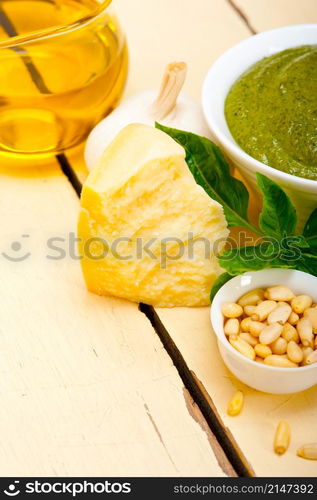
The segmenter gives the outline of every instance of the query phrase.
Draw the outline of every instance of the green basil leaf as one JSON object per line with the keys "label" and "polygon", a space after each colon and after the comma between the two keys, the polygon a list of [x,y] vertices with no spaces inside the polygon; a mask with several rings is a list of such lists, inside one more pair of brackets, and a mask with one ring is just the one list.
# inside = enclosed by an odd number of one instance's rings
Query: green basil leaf
{"label": "green basil leaf", "polygon": [[206,138],[188,132],[166,127],[158,123],[154,123],[156,127],[169,135],[185,149],[186,153],[186,161],[192,174],[199,185],[204,188],[208,195],[222,205],[229,227],[236,226],[244,226],[258,233],[258,230],[249,221],[247,213],[249,200],[249,194],[244,184],[240,181],[231,176],[228,164],[225,159],[221,151],[213,142]]}
{"label": "green basil leaf", "polygon": [[282,188],[277,185],[274,181],[259,173],[257,173],[257,183],[263,194],[263,207],[259,219],[259,225],[262,231],[266,234],[274,237],[278,239],[295,234],[297,223],[297,215],[296,210],[289,198]]}
{"label": "green basil leaf", "polygon": [[304,235],[311,249],[317,252],[317,209],[315,209],[310,216],[307,221],[303,231],[303,235]]}
{"label": "green basil leaf", "polygon": [[297,269],[307,272],[315,276],[317,276],[317,255],[314,255],[306,253],[302,254],[300,259],[297,264]]}
{"label": "green basil leaf", "polygon": [[258,245],[242,247],[223,252],[218,258],[220,266],[232,275],[238,275],[248,271],[256,271],[264,269],[281,267],[284,268],[296,268],[296,262],[292,253],[285,250],[281,251],[278,247],[273,246],[268,242],[264,242]]}
{"label": "green basil leaf", "polygon": [[285,245],[289,248],[293,248],[295,247],[301,249],[309,249],[310,247],[309,243],[306,238],[302,235],[294,235],[292,236],[288,236],[282,239],[281,243],[285,243]]}
{"label": "green basil leaf", "polygon": [[213,285],[210,296],[210,301],[212,302],[216,294],[223,285],[227,282],[233,278],[233,276],[227,273],[223,273],[217,278]]}

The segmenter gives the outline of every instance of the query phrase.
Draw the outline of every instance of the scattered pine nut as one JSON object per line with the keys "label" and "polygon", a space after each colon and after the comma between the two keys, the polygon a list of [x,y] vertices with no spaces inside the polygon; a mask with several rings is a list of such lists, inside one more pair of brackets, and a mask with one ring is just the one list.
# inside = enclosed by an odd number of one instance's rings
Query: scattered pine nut
{"label": "scattered pine nut", "polygon": [[280,421],[277,427],[274,438],[274,450],[276,454],[280,455],[284,454],[287,450],[289,446],[290,443],[291,433],[290,427],[288,423],[284,421]]}
{"label": "scattered pine nut", "polygon": [[241,391],[237,391],[233,396],[229,402],[227,410],[227,414],[231,416],[237,416],[241,411],[243,407],[244,401],[244,395]]}
{"label": "scattered pine nut", "polygon": [[309,444],[303,445],[297,450],[297,455],[302,458],[310,460],[317,460],[317,443],[313,443]]}

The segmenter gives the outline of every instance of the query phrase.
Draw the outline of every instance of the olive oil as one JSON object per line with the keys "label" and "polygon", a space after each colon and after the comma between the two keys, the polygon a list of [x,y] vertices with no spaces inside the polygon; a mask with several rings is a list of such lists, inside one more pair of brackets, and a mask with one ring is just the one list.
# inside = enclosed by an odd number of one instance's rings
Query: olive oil
{"label": "olive oil", "polygon": [[49,155],[59,153],[82,142],[95,124],[115,106],[121,95],[127,72],[127,54],[125,42],[116,18],[110,10],[102,8],[108,3],[94,0],[0,0],[0,155]]}

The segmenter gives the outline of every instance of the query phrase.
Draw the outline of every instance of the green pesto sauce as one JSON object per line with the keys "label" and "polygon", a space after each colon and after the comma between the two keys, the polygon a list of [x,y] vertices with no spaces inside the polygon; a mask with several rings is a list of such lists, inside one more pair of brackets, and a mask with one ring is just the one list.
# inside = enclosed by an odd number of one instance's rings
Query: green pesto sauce
{"label": "green pesto sauce", "polygon": [[317,180],[317,45],[311,46],[301,46],[283,51],[259,61],[243,74],[234,84],[228,94],[225,105],[225,114],[229,128],[234,138],[243,150],[256,159],[279,170],[304,178]]}

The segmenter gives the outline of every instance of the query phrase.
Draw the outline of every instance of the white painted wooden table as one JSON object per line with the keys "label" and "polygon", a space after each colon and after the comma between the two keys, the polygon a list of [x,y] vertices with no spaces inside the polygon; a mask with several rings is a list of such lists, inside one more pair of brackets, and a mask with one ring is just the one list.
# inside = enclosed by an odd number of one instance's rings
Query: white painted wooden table
{"label": "white painted wooden table", "polygon": [[[146,315],[134,304],[112,298],[94,296],[85,290],[78,262],[68,257],[62,260],[47,259],[47,238],[54,236],[67,239],[75,232],[79,203],[76,193],[57,163],[51,162],[27,169],[0,163],[1,252],[18,252],[9,246],[15,241],[22,244],[21,251],[32,253],[24,262],[11,262],[1,253],[0,380],[0,475],[51,476],[232,476],[242,474],[265,476],[307,476],[316,474],[317,464],[296,457],[296,448],[303,443],[317,440],[317,389],[292,396],[275,396],[258,393],[240,384],[225,368],[220,359],[208,318],[208,308],[168,310],[145,308]],[[212,61],[230,46],[256,31],[293,23],[317,22],[317,1],[299,0],[162,0],[116,0],[117,11],[127,34],[130,51],[130,74],[126,95],[145,88],[158,86],[165,65],[172,60],[186,60],[190,66],[186,90],[198,99],[203,78]],[[284,457],[278,457],[272,453],[272,440],[275,427],[280,418],[288,420],[293,432],[290,450]],[[246,395],[245,409],[237,419],[228,417],[225,410],[229,398],[238,386]],[[68,159],[79,179],[83,180],[87,173],[82,160],[82,150],[68,154]]]}

